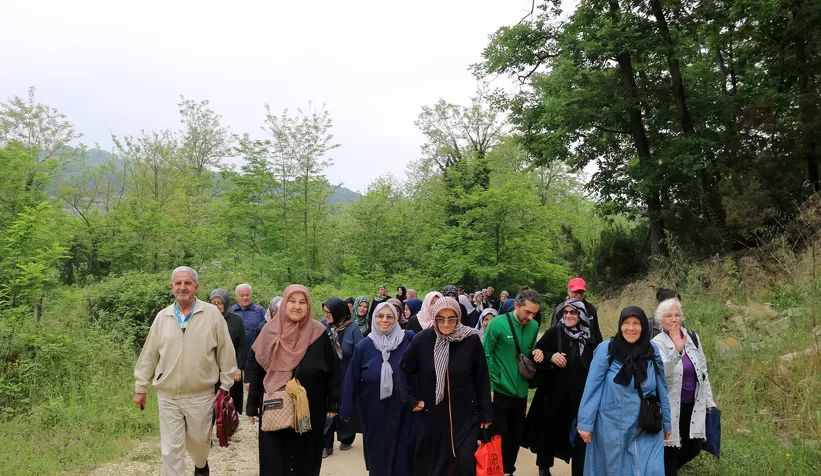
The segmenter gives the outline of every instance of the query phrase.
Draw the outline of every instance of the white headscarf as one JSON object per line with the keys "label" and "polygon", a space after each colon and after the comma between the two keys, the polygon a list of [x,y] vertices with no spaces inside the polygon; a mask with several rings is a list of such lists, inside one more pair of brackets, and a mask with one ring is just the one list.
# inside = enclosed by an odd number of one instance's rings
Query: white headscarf
{"label": "white headscarf", "polygon": [[[393,389],[393,371],[389,362],[390,354],[395,349],[403,342],[405,335],[399,324],[397,312],[394,306],[387,302],[382,302],[376,306],[373,315],[371,325],[371,331],[368,336],[373,342],[374,347],[381,352],[383,360],[381,368],[380,393],[380,401],[392,396]],[[387,334],[383,334],[379,329],[376,323],[376,315],[386,306],[395,317],[394,324]]]}
{"label": "white headscarf", "polygon": [[458,296],[460,304],[464,305],[466,309],[469,314],[473,312],[474,312],[475,308],[468,297],[463,294]]}
{"label": "white headscarf", "polygon": [[441,301],[443,295],[436,291],[432,291],[425,296],[424,300],[419,312],[417,314],[418,321],[422,329],[430,328],[434,324],[433,315],[433,309],[431,303],[434,297],[438,297]]}
{"label": "white headscarf", "polygon": [[493,315],[494,317],[498,316],[498,311],[492,308],[484,309],[481,314],[477,323],[476,328],[479,334],[482,339],[485,332],[485,328],[483,324],[484,317],[489,314]]}

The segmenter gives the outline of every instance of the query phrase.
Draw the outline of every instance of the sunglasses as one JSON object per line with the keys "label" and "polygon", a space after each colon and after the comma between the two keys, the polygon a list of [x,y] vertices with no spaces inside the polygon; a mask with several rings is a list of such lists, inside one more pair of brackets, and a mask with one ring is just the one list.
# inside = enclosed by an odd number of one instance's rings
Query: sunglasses
{"label": "sunglasses", "polygon": [[383,314],[379,313],[381,314],[376,314],[373,316],[377,319],[386,320],[391,320],[395,319],[395,316],[392,314]]}
{"label": "sunglasses", "polygon": [[438,317],[434,319],[436,320],[436,322],[441,324],[443,323],[452,324],[456,324],[460,321],[458,317],[450,318],[444,318]]}

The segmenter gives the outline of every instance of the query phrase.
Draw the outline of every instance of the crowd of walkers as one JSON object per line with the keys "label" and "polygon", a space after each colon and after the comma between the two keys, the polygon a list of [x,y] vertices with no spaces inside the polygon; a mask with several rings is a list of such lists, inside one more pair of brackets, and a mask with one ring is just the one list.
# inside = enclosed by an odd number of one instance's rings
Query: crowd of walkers
{"label": "crowd of walkers", "polygon": [[[452,284],[418,298],[416,290],[399,286],[394,297],[381,285],[375,297],[330,297],[320,305],[325,318],[315,321],[310,291],[302,285],[290,285],[264,309],[253,303],[251,286],[243,283],[235,288],[236,305],[224,288],[211,291],[208,304],[197,299],[198,275],[192,268],[180,267],[171,272],[171,288],[177,300],[155,317],[135,369],[135,405],[144,410],[149,385],[157,389],[164,475],[183,475],[186,449],[194,461],[196,475],[207,475],[215,398],[230,395],[241,414],[244,390],[247,394],[246,415],[258,427],[260,475],[319,476],[323,458],[332,457],[337,440],[341,451],[349,450],[361,433],[365,466],[371,476],[475,476],[476,452],[482,429],[501,437],[501,461],[505,475],[515,475],[520,448],[534,452],[540,476],[549,475],[556,458],[571,464],[572,475],[677,475],[678,469],[698,455],[705,437],[705,418],[715,405],[698,334],[684,328],[681,298],[675,291],[659,289],[657,311],[651,319],[636,305],[622,309],[614,337],[602,339],[597,309],[586,300],[586,283],[580,277],[569,280],[566,299],[558,305],[540,337],[542,298],[535,290],[523,287],[514,298],[491,287],[470,293]],[[528,394],[535,390],[528,409]]]}

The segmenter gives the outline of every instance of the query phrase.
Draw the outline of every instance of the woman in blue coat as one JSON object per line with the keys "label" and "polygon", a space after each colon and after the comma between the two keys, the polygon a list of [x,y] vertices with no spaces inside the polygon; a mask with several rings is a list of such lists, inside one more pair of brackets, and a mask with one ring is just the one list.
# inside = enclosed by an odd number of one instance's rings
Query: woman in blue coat
{"label": "woman in blue coat", "polygon": [[380,476],[409,476],[412,472],[412,462],[415,443],[415,414],[405,407],[399,397],[398,389],[394,390],[394,373],[398,372],[399,363],[415,334],[411,331],[403,331],[399,324],[399,316],[394,307],[385,302],[376,305],[371,326],[372,332],[356,346],[345,378],[340,416],[344,421],[359,412],[363,436],[365,465],[370,474]]}
{"label": "woman in blue coat", "polygon": [[[611,339],[596,347],[579,409],[577,425],[579,435],[587,444],[584,471],[584,475],[605,475],[609,476],[640,475],[656,476],[664,474],[663,439],[669,438],[672,429],[669,404],[661,357],[657,348],[650,340],[650,332],[648,320],[643,310],[635,306],[629,306],[621,312],[617,334]],[[634,381],[640,382],[643,395],[656,395],[661,403],[663,436],[660,432],[653,434],[640,429],[638,423],[640,400]]]}
{"label": "woman in blue coat", "polygon": [[[363,338],[360,329],[352,319],[349,307],[340,297],[332,297],[323,303],[323,310],[325,317],[320,321],[325,325],[332,342],[335,353],[340,360],[337,376],[337,384],[341,387],[356,346]],[[347,422],[336,416],[325,421],[325,444],[323,452],[323,459],[333,453],[334,439],[335,432],[340,442],[340,450],[349,450],[355,438],[356,433],[360,432],[358,415],[354,413],[353,417]]]}

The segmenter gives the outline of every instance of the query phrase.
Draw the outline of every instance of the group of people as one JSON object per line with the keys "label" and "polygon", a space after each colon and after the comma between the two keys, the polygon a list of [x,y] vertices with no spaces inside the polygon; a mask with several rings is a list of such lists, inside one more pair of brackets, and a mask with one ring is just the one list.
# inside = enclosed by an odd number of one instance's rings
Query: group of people
{"label": "group of people", "polygon": [[[196,270],[182,266],[171,273],[171,288],[176,301],[156,316],[136,366],[135,405],[144,409],[148,385],[157,388],[164,475],[182,475],[186,448],[195,463],[195,475],[207,475],[215,393],[229,393],[241,412],[243,387],[248,393],[245,413],[254,425],[259,418],[259,474],[319,475],[322,461],[333,454],[336,439],[340,450],[350,449],[358,432],[362,435],[365,468],[374,476],[475,475],[477,447],[482,429],[501,437],[503,473],[514,475],[520,447],[536,452],[539,475],[548,475],[556,457],[571,463],[573,475],[672,474],[698,454],[705,436],[705,414],[715,406],[698,335],[684,328],[680,297],[674,291],[660,290],[655,318],[649,319],[638,306],[623,309],[614,338],[603,341],[596,308],[585,299],[586,284],[580,277],[569,281],[567,299],[555,308],[548,329],[539,338],[542,298],[537,291],[524,287],[513,300],[505,291],[496,300],[492,286],[467,296],[463,289],[450,284],[419,299],[415,290],[400,286],[393,298],[382,285],[373,299],[332,297],[322,302],[323,319],[314,321],[310,291],[302,285],[291,285],[265,309],[253,304],[250,285],[236,287],[237,304],[231,306],[227,290],[212,290],[208,303],[196,299],[199,286]],[[270,408],[270,395],[287,388],[308,401],[295,407],[299,427],[264,432],[261,418]],[[658,430],[649,429],[639,419],[642,405],[655,401],[659,410]],[[528,409],[528,391],[537,390]]]}

